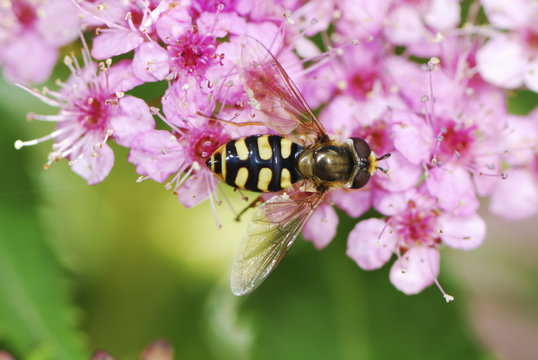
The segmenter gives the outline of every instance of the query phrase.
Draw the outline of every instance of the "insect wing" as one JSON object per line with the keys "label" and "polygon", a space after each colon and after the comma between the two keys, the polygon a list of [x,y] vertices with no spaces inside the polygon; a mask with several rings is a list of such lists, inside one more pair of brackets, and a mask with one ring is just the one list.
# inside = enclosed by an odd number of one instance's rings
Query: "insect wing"
{"label": "insect wing", "polygon": [[324,128],[312,111],[296,86],[272,53],[260,41],[248,36],[243,36],[241,40],[242,47],[241,52],[241,71],[245,88],[250,104],[254,110],[261,111],[264,115],[260,120],[281,134],[299,143],[301,135],[312,136],[318,139],[329,139]]}
{"label": "insect wing", "polygon": [[232,292],[237,296],[248,294],[260,285],[276,267],[299,235],[307,221],[315,210],[322,202],[325,193],[310,193],[298,192],[291,197],[285,194],[276,195],[257,208],[236,253],[232,269],[231,284]]}

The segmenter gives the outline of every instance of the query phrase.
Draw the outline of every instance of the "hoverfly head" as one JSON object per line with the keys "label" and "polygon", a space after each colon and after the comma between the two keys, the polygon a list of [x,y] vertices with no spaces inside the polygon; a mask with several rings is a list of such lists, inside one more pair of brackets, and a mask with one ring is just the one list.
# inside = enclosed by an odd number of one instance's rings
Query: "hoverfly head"
{"label": "hoverfly head", "polygon": [[353,137],[352,139],[355,152],[358,157],[359,164],[359,168],[357,172],[356,172],[352,181],[351,188],[356,189],[360,188],[366,185],[371,175],[370,171],[370,160],[372,153],[369,145],[363,138]]}
{"label": "hoverfly head", "polygon": [[387,169],[378,166],[378,161],[388,158],[392,154],[387,153],[377,159],[376,155],[371,150],[370,146],[368,144],[364,139],[356,137],[351,138],[354,148],[359,161],[359,169],[355,174],[350,188],[357,189],[366,185],[370,178],[375,172],[377,170],[387,173]]}

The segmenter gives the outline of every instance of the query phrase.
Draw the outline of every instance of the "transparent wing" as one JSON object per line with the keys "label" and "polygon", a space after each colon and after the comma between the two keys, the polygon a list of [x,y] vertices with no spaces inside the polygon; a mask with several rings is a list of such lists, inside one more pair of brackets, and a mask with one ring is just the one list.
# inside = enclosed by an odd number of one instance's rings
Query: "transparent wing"
{"label": "transparent wing", "polygon": [[297,142],[302,136],[311,136],[320,141],[328,141],[328,136],[324,128],[312,111],[298,89],[272,53],[259,41],[249,36],[242,36],[241,41],[241,71],[244,84],[250,104],[254,110],[261,111],[263,115],[258,119],[281,134],[286,136]]}
{"label": "transparent wing", "polygon": [[300,233],[307,221],[315,210],[321,203],[324,197],[324,193],[310,193],[298,192],[290,196],[283,194],[274,196],[257,208],[236,253],[232,269],[231,284],[232,292],[236,295],[244,295],[251,292],[261,284],[277,266]]}

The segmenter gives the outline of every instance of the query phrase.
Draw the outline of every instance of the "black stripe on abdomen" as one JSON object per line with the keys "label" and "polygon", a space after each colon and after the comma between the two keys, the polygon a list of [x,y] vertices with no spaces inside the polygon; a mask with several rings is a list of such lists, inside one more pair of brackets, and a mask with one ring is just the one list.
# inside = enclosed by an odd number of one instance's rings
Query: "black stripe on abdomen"
{"label": "black stripe on abdomen", "polygon": [[[281,183],[281,174],[284,167],[290,172],[291,184],[303,178],[297,171],[297,157],[302,151],[302,147],[292,142],[290,156],[285,159],[282,156],[281,147],[282,137],[275,135],[254,135],[234,140],[226,144],[226,165],[226,174],[225,183],[237,188],[236,179],[239,169],[244,168],[248,169],[248,177],[245,183],[241,188],[258,192],[265,191],[274,192],[282,190]],[[270,169],[272,177],[266,189],[259,189],[258,184],[260,171],[264,168]],[[236,144],[239,140],[244,142],[248,151],[248,157],[245,159],[240,159],[240,155],[237,151]],[[258,139],[264,136],[267,136],[268,148],[259,149]],[[272,155],[267,159],[263,159],[261,153],[268,154],[269,148]],[[283,141],[290,141],[286,139]]]}

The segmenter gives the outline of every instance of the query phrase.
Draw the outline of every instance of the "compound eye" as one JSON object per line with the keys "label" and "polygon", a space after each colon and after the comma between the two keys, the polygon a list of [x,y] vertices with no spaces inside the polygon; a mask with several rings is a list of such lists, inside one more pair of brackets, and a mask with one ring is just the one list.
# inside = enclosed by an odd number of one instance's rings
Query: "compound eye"
{"label": "compound eye", "polygon": [[359,170],[354,179],[351,188],[356,189],[358,189],[366,185],[369,180],[370,176],[370,172],[363,170]]}
{"label": "compound eye", "polygon": [[371,153],[371,151],[370,147],[367,142],[364,139],[360,138],[354,137],[352,138],[354,145],[354,146],[358,156],[361,158],[368,158]]}

